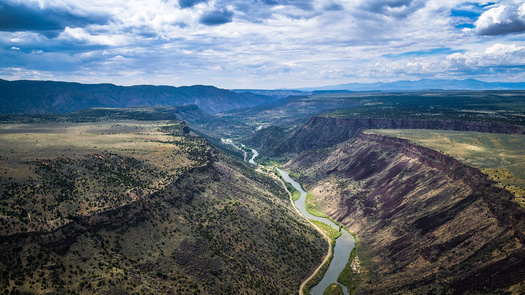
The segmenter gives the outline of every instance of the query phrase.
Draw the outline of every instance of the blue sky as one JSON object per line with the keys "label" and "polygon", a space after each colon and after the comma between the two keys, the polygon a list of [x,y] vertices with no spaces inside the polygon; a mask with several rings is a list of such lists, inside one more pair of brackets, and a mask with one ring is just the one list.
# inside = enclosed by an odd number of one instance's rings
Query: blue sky
{"label": "blue sky", "polygon": [[320,86],[346,83],[428,79],[462,79],[473,78],[485,81],[525,81],[525,4],[523,0],[492,1],[424,0],[152,0],[145,1],[130,0],[0,0],[0,78],[11,80],[20,79],[73,81],[85,83],[112,83],[120,85],[150,84],[175,86],[201,84],[213,85],[224,88],[263,88],[267,89]]}

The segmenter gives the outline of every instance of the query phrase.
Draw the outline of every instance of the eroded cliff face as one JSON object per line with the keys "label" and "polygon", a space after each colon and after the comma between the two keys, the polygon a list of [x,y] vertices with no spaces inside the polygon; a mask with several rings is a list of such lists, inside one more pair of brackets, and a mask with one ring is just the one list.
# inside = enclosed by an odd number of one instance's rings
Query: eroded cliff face
{"label": "eroded cliff face", "polygon": [[304,151],[326,148],[343,142],[355,136],[365,129],[425,129],[446,130],[467,131],[514,134],[524,134],[525,130],[519,126],[485,122],[453,121],[431,120],[384,119],[359,119],[339,118],[319,116],[313,116],[302,126],[291,131],[272,127],[256,132],[248,142],[254,146],[257,146],[263,154],[270,156],[276,156],[288,153],[298,153]]}
{"label": "eroded cliff face", "polygon": [[300,180],[317,199],[332,218],[341,222],[357,235],[360,241],[361,276],[362,282],[358,289],[357,294],[389,294],[439,292],[463,293],[469,291],[479,291],[485,293],[522,289],[525,278],[525,261],[524,238],[525,216],[508,191],[497,188],[479,171],[430,149],[411,144],[406,140],[369,134],[360,134],[353,139],[329,149],[303,153],[287,163],[285,167],[299,174]]}

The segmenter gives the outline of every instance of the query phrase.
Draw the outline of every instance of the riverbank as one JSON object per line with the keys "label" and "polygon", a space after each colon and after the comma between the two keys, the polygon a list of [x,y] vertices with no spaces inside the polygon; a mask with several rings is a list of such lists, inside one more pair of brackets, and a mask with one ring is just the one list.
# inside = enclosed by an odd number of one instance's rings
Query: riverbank
{"label": "riverbank", "polygon": [[[291,203],[295,210],[307,220],[318,232],[322,234],[328,244],[328,249],[327,254],[317,269],[300,285],[299,295],[322,295],[327,288],[334,283],[341,286],[344,295],[349,295],[346,286],[338,282],[338,278],[345,268],[350,257],[350,254],[355,245],[355,239],[347,230],[341,230],[339,225],[322,216],[316,216],[307,211],[307,194],[300,185],[289,176],[289,173],[278,168],[272,168],[281,174],[282,179],[269,171],[265,171],[264,166],[255,163],[254,159],[259,155],[257,151],[252,149],[253,157],[248,161],[257,166],[257,171],[268,175],[280,181],[289,195]],[[334,241],[338,236],[330,237],[328,233],[319,226],[314,223],[321,223],[335,231],[340,232],[339,242]],[[292,193],[288,187],[287,183],[293,187],[300,195],[297,199],[296,192]],[[337,259],[333,260],[334,256]]]}
{"label": "riverbank", "polygon": [[[323,268],[327,268],[333,257],[333,251],[335,240],[335,238],[333,243],[327,233],[320,228],[302,214],[295,204],[294,200],[293,195],[289,190],[286,185],[283,179],[276,177],[282,183],[284,188],[289,194],[291,203],[297,212],[307,220],[317,231],[323,235],[328,244],[328,250],[327,254],[320,265],[316,269],[301,285],[299,291],[299,295],[305,295],[304,291],[308,283],[318,276],[319,273],[322,272]],[[309,290],[307,295],[310,293]]]}
{"label": "riverbank", "polygon": [[[330,261],[331,257],[328,257],[312,276],[305,281],[303,289],[300,290],[300,294],[308,294],[305,291],[314,277],[323,270],[324,266],[329,265],[319,282],[313,283],[310,285],[315,285],[310,290],[310,294],[315,295],[322,295],[326,289],[333,283],[339,284],[338,279],[339,275],[345,268],[350,257],[350,254],[355,245],[355,239],[348,231],[343,230],[337,242],[328,240],[330,247],[330,252],[333,256],[334,259]],[[311,220],[325,224],[338,232],[340,230],[340,226],[328,219],[311,214],[306,208],[307,198],[307,194],[298,183],[289,176],[289,173],[278,168],[275,168],[281,175],[284,181],[290,183],[301,195],[299,199],[292,203],[293,205],[300,213],[306,219],[318,230],[323,233],[321,229],[312,222]],[[349,294],[345,285],[341,285],[345,295]]]}

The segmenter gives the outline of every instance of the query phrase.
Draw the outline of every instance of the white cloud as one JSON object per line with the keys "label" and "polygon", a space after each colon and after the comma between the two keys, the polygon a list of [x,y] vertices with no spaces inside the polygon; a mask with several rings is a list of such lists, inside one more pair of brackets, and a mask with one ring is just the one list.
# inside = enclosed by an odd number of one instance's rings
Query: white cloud
{"label": "white cloud", "polygon": [[522,4],[509,2],[510,3],[505,3],[490,9],[482,14],[475,23],[475,32],[481,35],[500,35],[519,32],[525,32],[525,3]]}
{"label": "white cloud", "polygon": [[124,35],[109,35],[105,34],[97,35],[93,35],[89,33],[83,28],[72,28],[66,27],[64,31],[57,37],[57,40],[62,40],[69,43],[81,43],[102,45],[115,46],[129,44],[131,40]]}
{"label": "white cloud", "polygon": [[473,67],[505,66],[516,66],[525,65],[525,46],[517,46],[513,44],[508,45],[504,44],[496,44],[486,49],[484,52],[477,52],[455,53],[447,56],[446,60],[452,68]]}
{"label": "white cloud", "polygon": [[[110,82],[125,84],[135,81],[154,84],[169,84],[169,77],[174,77],[171,84],[216,84],[223,87],[239,88],[241,83],[251,87],[258,85],[281,87],[330,84],[368,80],[388,80],[451,75],[449,71],[468,70],[475,76],[475,69],[486,66],[504,66],[523,65],[523,41],[510,39],[504,35],[480,36],[496,27],[501,28],[508,19],[515,25],[525,12],[525,4],[507,1],[484,8],[486,12],[479,18],[476,29],[457,29],[451,15],[451,8],[473,6],[472,1],[452,0],[448,1],[436,0],[337,0],[299,1],[286,0],[260,1],[231,0],[187,1],[183,10],[177,0],[116,0],[112,1],[96,0],[28,0],[24,2],[50,10],[68,11],[72,15],[90,19],[91,15],[107,15],[108,22],[88,22],[83,25],[67,25],[52,36],[33,31],[0,31],[0,69],[27,68],[28,73],[40,72],[70,79],[74,77],[82,81]],[[219,12],[216,19],[203,21],[214,12]],[[53,67],[52,59],[61,61]],[[12,47],[23,48],[19,51],[8,49]],[[430,55],[424,52],[439,49]]]}

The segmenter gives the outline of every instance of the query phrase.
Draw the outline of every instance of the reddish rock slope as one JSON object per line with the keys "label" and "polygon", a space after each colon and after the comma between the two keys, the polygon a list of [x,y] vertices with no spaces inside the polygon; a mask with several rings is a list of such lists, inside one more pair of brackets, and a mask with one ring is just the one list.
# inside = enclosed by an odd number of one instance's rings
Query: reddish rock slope
{"label": "reddish rock slope", "polygon": [[453,294],[469,292],[496,293],[524,288],[525,274],[524,224],[525,212],[513,202],[511,193],[496,187],[477,170],[432,150],[412,144],[405,140],[361,133],[357,137],[330,149],[303,153],[288,163],[285,167],[301,175],[300,180],[317,198],[332,218],[341,222],[357,234],[360,241],[359,255],[362,261],[362,282],[358,289],[357,294],[440,294],[447,291]]}

